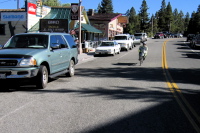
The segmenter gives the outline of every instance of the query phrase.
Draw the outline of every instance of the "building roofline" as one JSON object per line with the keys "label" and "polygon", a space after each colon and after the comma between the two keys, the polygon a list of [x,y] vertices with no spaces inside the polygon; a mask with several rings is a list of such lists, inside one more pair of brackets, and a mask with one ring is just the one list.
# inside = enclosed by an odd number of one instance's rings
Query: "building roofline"
{"label": "building roofline", "polygon": [[111,19],[112,22],[114,20],[121,16],[123,15],[121,14],[119,14],[119,15]]}
{"label": "building roofline", "polygon": [[26,10],[24,9],[0,9],[0,12],[24,12]]}

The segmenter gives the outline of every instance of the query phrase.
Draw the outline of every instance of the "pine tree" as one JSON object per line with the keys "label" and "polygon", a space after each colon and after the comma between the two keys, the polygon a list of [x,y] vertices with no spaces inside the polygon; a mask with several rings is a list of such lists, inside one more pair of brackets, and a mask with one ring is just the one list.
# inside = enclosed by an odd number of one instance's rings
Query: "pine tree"
{"label": "pine tree", "polygon": [[166,27],[165,29],[166,26],[166,21],[165,20],[166,16],[165,18],[166,14],[165,16],[166,10],[166,5],[165,0],[163,0],[162,3],[161,8],[158,13],[158,29],[161,31],[165,31]]}
{"label": "pine tree", "polygon": [[184,18],[184,14],[181,10],[178,15],[178,26],[177,24],[178,29],[178,33],[183,33],[185,31],[184,24],[185,19]]}
{"label": "pine tree", "polygon": [[101,4],[102,5],[98,6],[98,13],[113,13],[113,7],[112,0],[102,0]]}
{"label": "pine tree", "polygon": [[147,28],[148,30],[149,20],[147,10],[149,9],[147,5],[146,0],[143,0],[142,3],[139,14],[140,26],[140,27],[141,32],[146,32]]}
{"label": "pine tree", "polygon": [[140,29],[138,17],[134,8],[133,6],[131,9],[126,12],[126,14],[129,18],[129,23],[127,24],[125,29],[124,30],[125,34],[126,33],[132,34],[132,35],[138,31],[140,31]]}
{"label": "pine tree", "polygon": [[187,32],[191,34],[195,34],[195,28],[194,21],[195,17],[194,19],[195,16],[195,12],[193,12],[189,21],[188,28],[187,27]]}
{"label": "pine tree", "polygon": [[199,5],[196,13],[194,19],[194,24],[196,28],[195,29],[195,33],[198,34],[200,33],[200,5]]}
{"label": "pine tree", "polygon": [[185,28],[184,31],[186,32],[188,29],[189,22],[190,20],[190,16],[188,12],[187,12],[185,16],[184,27]]}
{"label": "pine tree", "polygon": [[166,8],[165,15],[165,31],[171,32],[170,31],[171,23],[173,19],[172,8],[170,2],[168,2],[168,4]]}
{"label": "pine tree", "polygon": [[175,8],[173,12],[173,19],[171,23],[171,30],[170,28],[171,32],[175,33],[178,32],[178,26],[177,28],[178,22],[178,13],[179,15],[177,8]]}

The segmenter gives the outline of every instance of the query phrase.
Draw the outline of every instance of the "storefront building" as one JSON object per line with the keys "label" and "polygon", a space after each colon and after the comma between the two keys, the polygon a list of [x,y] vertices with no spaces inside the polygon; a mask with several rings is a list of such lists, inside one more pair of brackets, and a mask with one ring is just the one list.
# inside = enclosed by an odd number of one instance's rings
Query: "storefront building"
{"label": "storefront building", "polygon": [[[71,17],[71,7],[51,7],[42,5],[42,1],[40,0],[27,0],[25,4],[27,8],[23,9],[0,9],[0,44],[5,44],[8,39],[12,36],[19,33],[30,32],[39,32],[41,31],[41,27],[40,23],[41,19],[50,20],[66,20],[66,25],[64,28],[64,32],[69,33],[73,33],[74,36],[78,37],[79,32],[78,29],[79,24],[79,20],[72,20]],[[94,27],[90,25],[90,22],[87,16],[87,12],[85,11],[83,6],[81,6],[81,36],[81,43],[85,40],[94,40],[95,36],[99,36],[102,32]],[[53,28],[51,28],[55,26],[51,26],[47,27],[46,31],[51,32],[56,32],[57,29]],[[61,28],[58,26],[59,30],[59,32]]]}
{"label": "storefront building", "polygon": [[102,35],[101,33],[100,38],[102,40],[111,40],[113,39],[115,35],[124,33],[123,32],[123,28],[128,22],[128,17],[126,16],[122,16],[122,14],[118,13],[110,13],[102,14],[94,13],[93,10],[89,10],[88,15],[91,25],[98,29],[102,31]]}

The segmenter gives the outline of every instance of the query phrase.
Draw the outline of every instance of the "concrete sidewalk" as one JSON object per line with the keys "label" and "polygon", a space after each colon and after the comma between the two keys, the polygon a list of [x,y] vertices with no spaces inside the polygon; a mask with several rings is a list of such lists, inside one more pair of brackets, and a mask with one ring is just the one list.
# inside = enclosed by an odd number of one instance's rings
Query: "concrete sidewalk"
{"label": "concrete sidewalk", "polygon": [[96,52],[92,51],[87,52],[89,53],[84,53],[78,54],[78,61],[79,59],[78,64],[80,64],[94,59],[94,53]]}

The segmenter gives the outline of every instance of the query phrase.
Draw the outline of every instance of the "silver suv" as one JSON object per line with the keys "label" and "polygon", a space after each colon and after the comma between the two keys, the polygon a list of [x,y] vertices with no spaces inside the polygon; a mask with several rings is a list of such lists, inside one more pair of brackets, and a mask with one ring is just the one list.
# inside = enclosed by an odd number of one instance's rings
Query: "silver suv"
{"label": "silver suv", "polygon": [[[23,34],[18,34],[9,39],[7,43],[4,45],[0,51],[0,77],[1,83],[5,83],[8,79],[13,79],[17,80],[18,79],[22,80],[29,79],[35,84],[37,88],[45,88],[48,82],[48,78],[53,78],[66,73],[67,76],[74,76],[75,70],[75,66],[78,62],[78,51],[73,39],[70,34],[62,33],[21,33]],[[5,84],[4,87],[8,87],[10,84]]]}
{"label": "silver suv", "polygon": [[134,35],[136,39],[140,39],[142,43],[143,42],[147,41],[147,34],[145,33],[135,33]]}

